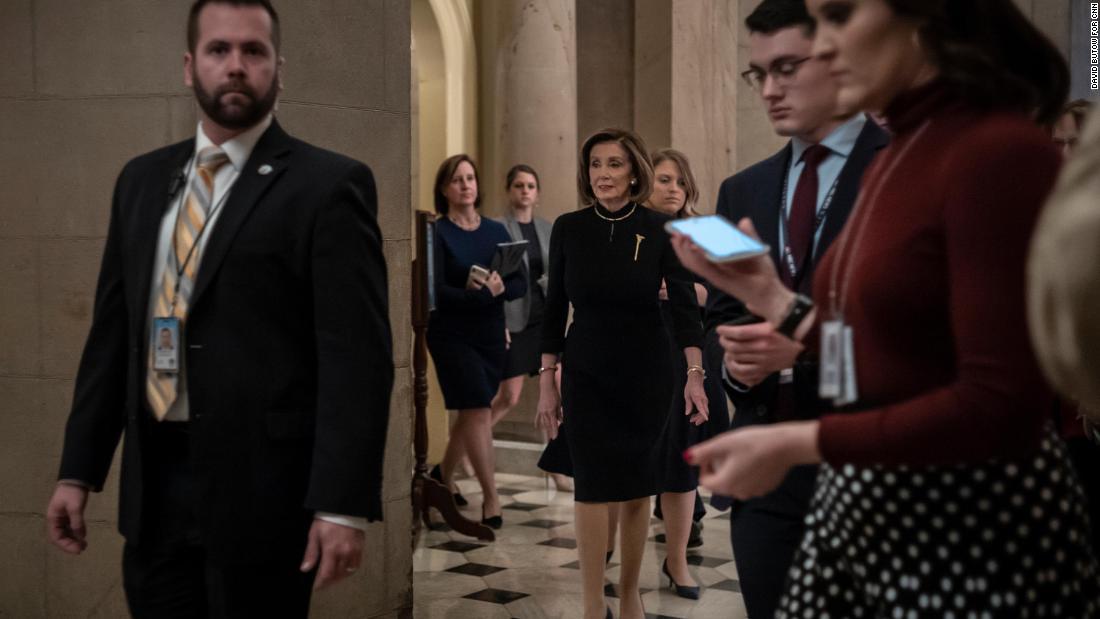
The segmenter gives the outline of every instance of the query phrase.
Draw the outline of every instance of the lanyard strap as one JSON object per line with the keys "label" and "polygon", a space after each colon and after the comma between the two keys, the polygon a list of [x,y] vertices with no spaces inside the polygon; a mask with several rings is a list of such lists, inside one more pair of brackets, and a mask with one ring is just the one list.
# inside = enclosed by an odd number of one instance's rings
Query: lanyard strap
{"label": "lanyard strap", "polygon": [[789,183],[790,169],[795,165],[792,154],[790,167],[783,177],[780,208],[784,248],[782,258],[782,262],[788,270],[792,282],[797,282],[799,273],[805,265],[805,261],[810,259],[816,249],[816,238],[826,218],[833,201],[843,169],[834,180],[820,207],[816,210],[811,241],[811,249],[807,252],[802,265],[795,264],[792,248],[790,244],[791,235],[789,229],[790,214],[787,210],[787,197],[789,189]]}
{"label": "lanyard strap", "polygon": [[[841,320],[853,269],[852,264],[855,253],[855,248],[859,246],[883,189],[911,148],[931,124],[931,120],[926,120],[903,146],[874,187],[865,192],[861,192],[850,221],[840,239],[835,260],[832,265],[830,276],[829,301],[830,309],[833,318]],[[842,263],[844,267],[844,277],[838,299],[838,280]],[[853,239],[851,232],[852,221],[858,219],[858,225]],[[847,251],[850,245],[853,248],[851,252]]]}
{"label": "lanyard strap", "polygon": [[[194,256],[199,245],[206,231],[215,215],[227,200],[232,184],[229,185],[214,206],[206,216],[200,229],[181,264],[179,260],[177,248],[177,236],[176,231],[180,225],[180,221],[190,189],[191,182],[194,180],[191,175],[194,170],[195,161],[198,153],[189,161],[186,188],[177,206],[176,220],[173,226],[171,234],[171,247],[169,252],[167,268],[173,269],[176,274],[173,292],[169,306],[173,311],[177,301],[183,274]],[[214,191],[213,185],[210,191]]]}

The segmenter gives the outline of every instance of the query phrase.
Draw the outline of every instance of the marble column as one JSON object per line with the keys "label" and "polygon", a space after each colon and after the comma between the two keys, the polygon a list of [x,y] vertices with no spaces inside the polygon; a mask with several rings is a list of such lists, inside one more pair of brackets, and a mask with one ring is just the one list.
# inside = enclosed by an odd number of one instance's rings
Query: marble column
{"label": "marble column", "polygon": [[481,192],[485,213],[492,215],[501,215],[506,207],[505,174],[512,165],[525,162],[538,172],[541,182],[540,215],[549,220],[576,207],[577,96],[576,27],[573,0],[530,0],[522,3],[509,0],[488,0],[478,5],[481,73]]}
{"label": "marble column", "polygon": [[690,157],[700,192],[699,208],[704,212],[713,211],[719,183],[737,168],[738,109],[736,103],[741,84],[738,75],[738,41],[740,30],[738,5],[724,0],[673,0],[672,36],[671,107],[672,111],[671,146],[684,152]]}
{"label": "marble column", "polygon": [[672,42],[673,3],[666,0],[637,0],[634,11],[634,111],[633,118],[635,131],[641,135],[649,148],[653,150],[670,146],[672,132]]}
{"label": "marble column", "polygon": [[637,99],[635,88],[635,41],[638,36],[635,25],[635,13],[644,9],[642,5],[667,4],[667,0],[589,0],[577,2],[576,36],[577,40],[577,135],[579,144],[596,131],[608,127],[635,128],[635,103]]}

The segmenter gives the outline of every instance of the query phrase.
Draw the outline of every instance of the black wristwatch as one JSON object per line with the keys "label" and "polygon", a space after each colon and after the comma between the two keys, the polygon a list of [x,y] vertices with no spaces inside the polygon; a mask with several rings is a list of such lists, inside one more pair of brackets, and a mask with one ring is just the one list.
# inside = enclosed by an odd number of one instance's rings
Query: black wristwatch
{"label": "black wristwatch", "polygon": [[794,334],[803,320],[810,312],[814,307],[813,301],[808,297],[802,294],[797,294],[794,299],[784,318],[777,328],[777,332],[790,339],[795,339]]}

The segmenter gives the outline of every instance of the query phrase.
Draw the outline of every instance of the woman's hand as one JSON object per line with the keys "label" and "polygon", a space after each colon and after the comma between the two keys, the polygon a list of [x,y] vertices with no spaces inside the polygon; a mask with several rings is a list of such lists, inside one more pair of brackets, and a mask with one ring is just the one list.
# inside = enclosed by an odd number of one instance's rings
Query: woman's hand
{"label": "woman's hand", "polygon": [[497,297],[504,292],[505,288],[503,281],[498,272],[493,271],[486,281],[485,284],[489,289],[493,297]]}
{"label": "woman's hand", "polygon": [[[693,243],[689,237],[673,232],[671,236],[671,244],[677,256],[684,267],[706,279],[718,288],[744,302],[751,312],[765,318],[774,324],[782,320],[794,294],[784,286],[769,255],[723,263],[716,263],[710,260],[702,250]],[[759,239],[750,219],[744,218],[738,224],[739,229],[754,238]]]}
{"label": "woman's hand", "polygon": [[659,290],[658,295],[659,300],[664,301],[668,301],[669,297],[668,296],[667,285],[666,281],[662,278],[661,282],[661,286]]}
{"label": "woman's hand", "polygon": [[821,460],[818,444],[819,421],[806,421],[745,428],[728,432],[693,447],[685,452],[685,461],[700,468],[700,484],[714,492],[744,500],[764,495],[778,487],[792,466],[806,464],[818,464]]}
{"label": "woman's hand", "polygon": [[505,332],[506,350],[509,350],[511,345],[511,338],[510,333],[507,328],[505,328]]}
{"label": "woman's hand", "polygon": [[703,373],[698,372],[688,372],[684,391],[685,411],[685,416],[690,416],[690,421],[693,425],[700,426],[709,419],[709,401],[705,393]]}
{"label": "woman's hand", "polygon": [[558,429],[563,420],[560,394],[553,372],[547,371],[540,376],[539,396],[535,421],[536,428],[543,430],[550,441],[558,436]]}

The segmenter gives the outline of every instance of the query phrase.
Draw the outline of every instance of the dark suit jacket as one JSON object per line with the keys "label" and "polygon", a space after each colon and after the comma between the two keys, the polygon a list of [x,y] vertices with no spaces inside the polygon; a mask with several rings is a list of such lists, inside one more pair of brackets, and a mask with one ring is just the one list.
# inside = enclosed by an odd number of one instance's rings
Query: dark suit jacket
{"label": "dark suit jacket", "polygon": [[[763,241],[772,248],[771,256],[777,267],[782,268],[779,262],[778,231],[783,180],[788,170],[793,147],[789,144],[773,156],[748,168],[724,181],[720,189],[716,211],[735,223],[746,216],[750,218]],[[800,291],[808,295],[812,285],[814,268],[844,226],[856,200],[864,172],[879,150],[888,143],[888,134],[868,118],[839,177],[835,195],[824,223],[809,269],[800,281]],[[744,393],[727,387],[727,392],[735,408],[731,428],[772,422],[779,374],[774,374],[762,383]],[[740,301],[711,287],[706,310],[706,358],[720,364],[707,372],[721,373],[721,351],[715,329],[718,325],[734,320],[746,314],[744,306]],[[816,417],[819,411],[817,394],[818,368],[815,360],[802,358],[794,366],[797,410],[807,418]]]}
{"label": "dark suit jacket", "polygon": [[[393,377],[391,334],[388,321],[387,280],[372,172],[363,164],[291,138],[274,122],[261,137],[236,182],[205,247],[184,330],[192,455],[200,500],[197,514],[204,543],[213,556],[261,558],[283,544],[304,545],[303,533],[315,510],[380,520],[383,455]],[[93,320],[76,381],[74,402],[66,430],[60,478],[81,480],[101,490],[120,437],[126,435],[122,459],[119,529],[129,542],[137,543],[144,527],[142,425],[154,423],[145,398],[149,305],[154,255],[170,182],[193,153],[193,139],[142,155],[126,164],[115,186],[109,230],[97,288]]]}

